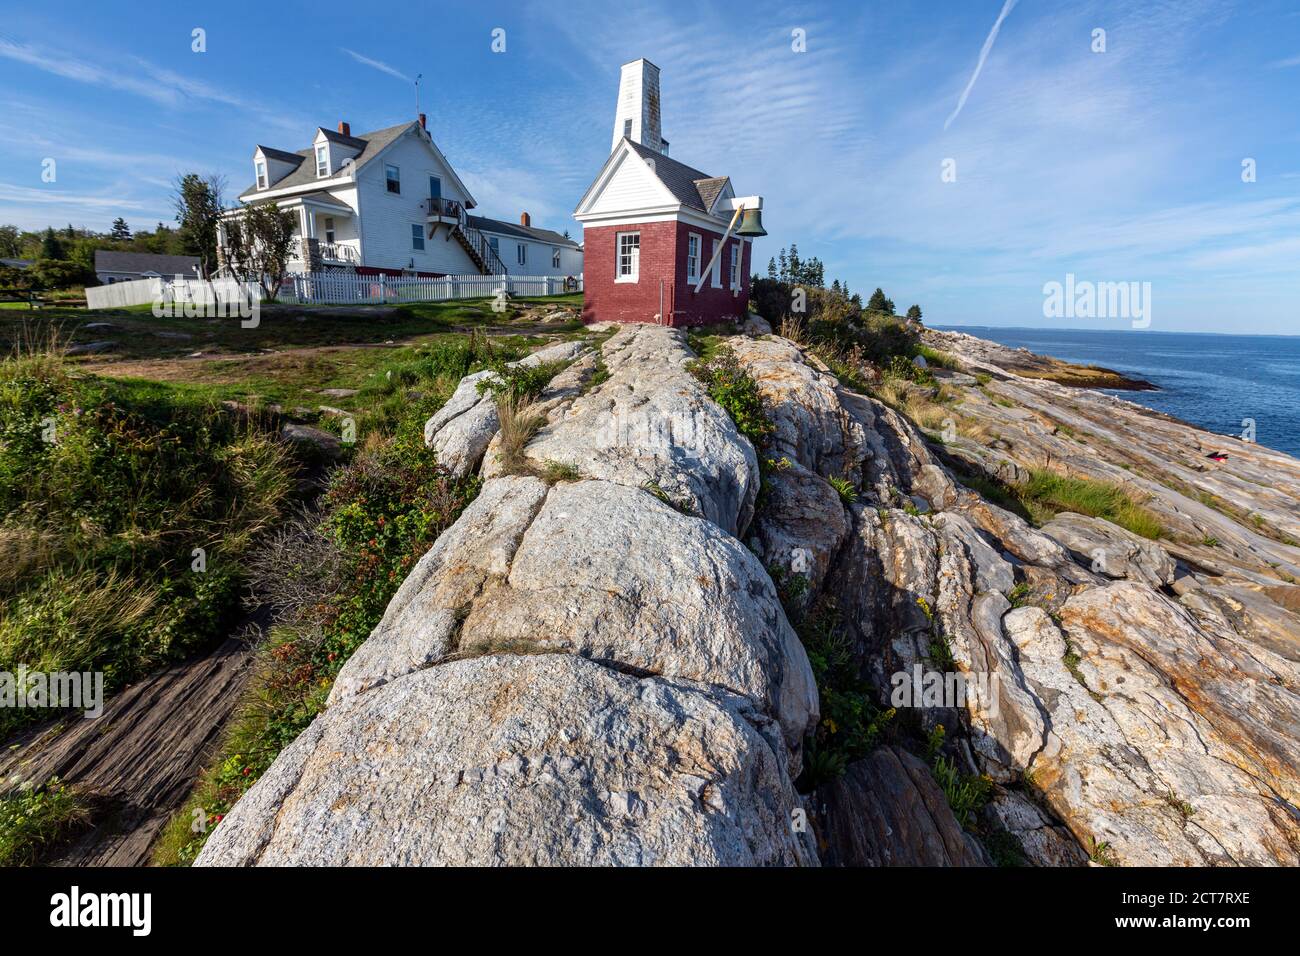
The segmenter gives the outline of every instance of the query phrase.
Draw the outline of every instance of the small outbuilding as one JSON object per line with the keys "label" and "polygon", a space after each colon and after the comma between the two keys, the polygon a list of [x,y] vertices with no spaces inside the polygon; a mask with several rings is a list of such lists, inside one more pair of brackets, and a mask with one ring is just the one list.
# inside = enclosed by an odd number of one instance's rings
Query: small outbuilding
{"label": "small outbuilding", "polygon": [[650,322],[674,326],[700,325],[743,319],[748,307],[753,239],[765,234],[760,222],[761,196],[738,197],[729,176],[713,176],[669,157],[660,129],[659,69],[644,58],[623,66],[611,154],[573,214],[584,225],[584,321]]}

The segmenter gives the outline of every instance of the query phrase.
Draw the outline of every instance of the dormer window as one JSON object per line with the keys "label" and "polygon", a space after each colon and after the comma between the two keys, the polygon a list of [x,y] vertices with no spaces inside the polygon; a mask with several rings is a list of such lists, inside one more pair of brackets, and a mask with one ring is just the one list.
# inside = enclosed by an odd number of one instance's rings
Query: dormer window
{"label": "dormer window", "polygon": [[329,157],[327,145],[322,144],[315,147],[316,171],[317,178],[329,175]]}
{"label": "dormer window", "polygon": [[269,184],[267,172],[267,164],[264,160],[259,159],[255,161],[255,170],[257,189],[266,189]]}

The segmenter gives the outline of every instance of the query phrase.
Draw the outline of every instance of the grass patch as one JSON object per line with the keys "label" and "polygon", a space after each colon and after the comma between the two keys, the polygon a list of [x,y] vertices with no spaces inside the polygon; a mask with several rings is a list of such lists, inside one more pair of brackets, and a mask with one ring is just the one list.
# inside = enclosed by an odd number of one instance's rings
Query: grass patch
{"label": "grass patch", "polygon": [[858,500],[859,492],[850,478],[839,476],[832,476],[826,480],[836,492],[845,505],[852,505]]}
{"label": "grass patch", "polygon": [[545,417],[535,411],[531,404],[524,404],[510,392],[506,392],[497,399],[499,426],[499,445],[496,453],[503,472],[510,475],[523,475],[532,474],[533,470],[524,453],[526,445],[546,421]]}
{"label": "grass patch", "polygon": [[406,417],[391,436],[373,435],[350,463],[333,470],[319,506],[278,531],[250,560],[256,600],[273,608],[276,622],[269,639],[257,652],[255,673],[214,761],[187,802],[167,826],[156,847],[152,861],[165,866],[191,864],[215,825],[322,709],[340,669],[379,622],[392,597],[413,566],[478,493],[478,477],[454,478],[440,468],[422,444],[424,412]]}
{"label": "grass patch", "polygon": [[[255,417],[242,418],[157,383],[121,382],[74,374],[55,351],[20,352],[0,364],[0,567],[0,670],[102,671],[108,692],[222,638],[238,614],[245,556],[255,539],[277,521],[292,498],[298,462],[272,429]],[[0,711],[0,736],[41,715],[28,708]]]}
{"label": "grass patch", "polygon": [[66,843],[89,824],[90,818],[88,803],[82,796],[59,781],[57,777],[38,787],[24,787],[0,798],[0,867],[37,865],[52,850]]}
{"label": "grass patch", "polygon": [[1042,523],[1058,513],[1067,511],[1105,519],[1139,536],[1154,540],[1167,534],[1156,515],[1142,505],[1124,487],[1111,482],[1060,475],[1040,469],[1032,470],[1029,480],[1016,487],[1017,495],[1035,518],[1037,523]]}
{"label": "grass patch", "polygon": [[540,470],[539,476],[546,484],[551,485],[561,482],[572,482],[581,480],[582,476],[577,467],[571,464],[547,460]]}

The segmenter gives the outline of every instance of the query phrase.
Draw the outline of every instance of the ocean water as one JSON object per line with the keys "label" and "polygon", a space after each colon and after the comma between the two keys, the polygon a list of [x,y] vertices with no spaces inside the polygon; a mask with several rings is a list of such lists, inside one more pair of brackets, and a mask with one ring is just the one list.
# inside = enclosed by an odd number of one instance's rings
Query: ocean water
{"label": "ocean water", "polygon": [[1025,329],[963,326],[949,328],[1012,347],[1021,348],[1071,362],[1104,366],[1148,381],[1159,387],[1159,392],[1110,392],[1220,434],[1241,435],[1244,419],[1254,419],[1258,443],[1300,458],[1300,336],[1248,336],[1120,330]]}

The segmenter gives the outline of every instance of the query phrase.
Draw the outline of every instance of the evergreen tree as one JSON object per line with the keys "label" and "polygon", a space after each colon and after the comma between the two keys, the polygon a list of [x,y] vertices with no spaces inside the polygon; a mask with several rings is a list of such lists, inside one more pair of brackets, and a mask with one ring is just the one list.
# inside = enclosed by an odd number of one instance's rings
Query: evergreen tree
{"label": "evergreen tree", "polygon": [[48,227],[42,239],[41,243],[40,258],[45,259],[58,260],[64,258],[64,253],[62,244],[56,235],[52,227]]}
{"label": "evergreen tree", "polygon": [[119,217],[113,221],[111,229],[110,237],[115,240],[129,241],[132,237],[131,231],[126,221],[123,218]]}
{"label": "evergreen tree", "polygon": [[768,271],[767,269],[768,279],[775,281],[778,277],[776,262],[775,257],[769,259]]}
{"label": "evergreen tree", "polygon": [[193,172],[179,178],[175,185],[176,220],[180,224],[179,238],[184,253],[199,256],[201,274],[206,279],[216,267],[217,227],[222,211],[222,194],[224,183],[220,177],[211,176],[206,179]]}
{"label": "evergreen tree", "polygon": [[892,309],[889,301],[886,297],[881,288],[877,287],[868,300],[867,311],[881,312],[892,314]]}
{"label": "evergreen tree", "polygon": [[915,305],[910,306],[906,315],[907,319],[911,321],[920,322],[922,318],[922,311],[919,305],[913,304]]}

